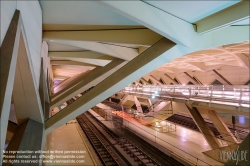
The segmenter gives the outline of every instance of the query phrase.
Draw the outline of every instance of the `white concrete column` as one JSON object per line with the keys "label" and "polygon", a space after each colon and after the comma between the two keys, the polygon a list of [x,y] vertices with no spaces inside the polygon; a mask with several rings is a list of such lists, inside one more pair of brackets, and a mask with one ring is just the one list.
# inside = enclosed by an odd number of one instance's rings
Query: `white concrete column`
{"label": "white concrete column", "polygon": [[0,105],[0,113],[1,119],[0,124],[1,131],[0,153],[0,163],[2,163],[3,151],[5,143],[6,135],[10,110],[12,93],[13,89],[15,74],[17,59],[18,51],[20,36],[20,11],[16,10],[10,24],[4,39],[1,46],[0,67],[0,73],[1,89],[0,94],[1,92]]}

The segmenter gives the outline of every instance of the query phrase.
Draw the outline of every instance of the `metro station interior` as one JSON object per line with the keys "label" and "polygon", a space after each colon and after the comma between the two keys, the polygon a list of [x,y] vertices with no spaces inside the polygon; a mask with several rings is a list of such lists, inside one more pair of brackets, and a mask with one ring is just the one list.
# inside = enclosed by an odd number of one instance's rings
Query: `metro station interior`
{"label": "metro station interior", "polygon": [[[249,165],[250,100],[249,43],[250,2],[242,0],[220,1],[107,1],[103,0],[93,1],[22,1],[1,1],[1,59],[0,63],[1,81],[1,151],[1,165],[32,165],[52,166],[56,165],[117,166],[157,166],[208,165],[212,166]],[[61,157],[55,156],[61,152]]]}

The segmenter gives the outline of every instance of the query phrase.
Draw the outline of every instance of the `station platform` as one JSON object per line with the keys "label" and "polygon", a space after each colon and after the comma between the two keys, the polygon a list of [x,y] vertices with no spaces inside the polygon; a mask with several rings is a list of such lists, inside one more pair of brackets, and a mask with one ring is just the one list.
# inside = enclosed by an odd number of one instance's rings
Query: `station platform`
{"label": "station platform", "polygon": [[[64,151],[62,152],[69,151],[83,151],[86,153],[83,153],[84,157],[78,158],[73,160],[81,160],[80,163],[61,163],[57,165],[73,166],[78,165],[83,165],[96,166],[101,164],[90,144],[87,141],[87,139],[84,134],[77,122],[76,120],[71,120],[66,124],[60,127],[49,134],[47,136],[47,143],[44,150],[47,151],[47,150],[54,151]],[[55,160],[60,160],[56,158],[51,158],[48,160],[52,160],[52,163],[43,163],[43,166],[54,166],[55,164]],[[58,111],[56,108],[54,114]],[[62,160],[64,156],[61,156],[63,157],[59,159]],[[72,155],[76,156],[75,154]]]}
{"label": "station platform", "polygon": [[[155,143],[162,146],[170,151],[172,156],[178,157],[185,161],[189,161],[195,165],[214,165],[218,166],[220,165],[225,165],[209,157],[202,153],[202,152],[206,151],[211,150],[207,142],[201,133],[192,130],[176,125],[176,130],[172,132],[165,133],[158,130],[160,129],[151,126],[147,126],[140,124],[141,122],[130,116],[122,115],[122,113],[116,115],[123,118],[123,125],[133,130],[138,135],[140,135],[145,138],[149,139]],[[111,121],[107,121],[99,115],[93,111],[89,110],[90,113],[98,118],[100,121],[111,129],[115,129],[115,127]]]}

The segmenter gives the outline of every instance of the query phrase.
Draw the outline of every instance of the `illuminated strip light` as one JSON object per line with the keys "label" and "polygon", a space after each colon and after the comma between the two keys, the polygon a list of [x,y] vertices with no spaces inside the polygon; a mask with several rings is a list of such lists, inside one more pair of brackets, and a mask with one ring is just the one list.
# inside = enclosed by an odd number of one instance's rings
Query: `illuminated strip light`
{"label": "illuminated strip light", "polygon": [[[213,94],[211,99],[212,99],[213,102],[213,97],[217,97],[222,99],[234,99],[239,101],[239,96],[236,96],[235,93],[238,94],[240,94],[240,92],[231,92],[217,91],[213,91],[213,93],[215,92],[219,93],[224,92],[224,94],[220,95]],[[201,89],[199,94],[197,94],[197,97],[210,97],[210,95],[211,93],[206,94],[208,93],[207,92],[210,92],[212,91],[205,91],[207,90],[203,91],[206,92],[206,93],[205,94],[201,94]],[[130,91],[128,92],[133,93],[145,95],[149,96],[152,95],[152,94],[148,93],[143,93],[142,91],[142,93],[135,91]],[[246,101],[250,100],[249,99],[249,97],[244,95],[241,100]],[[178,97],[172,97],[171,95],[165,96],[161,95],[161,97],[172,98],[176,98]],[[148,90],[143,90],[146,91],[150,92],[155,93],[155,91],[151,90],[152,91]],[[189,95],[189,93],[181,93],[184,95]],[[230,94],[235,95],[233,96],[228,96],[229,93]],[[158,96],[160,95],[153,94],[154,95],[154,96]],[[184,99],[186,98],[184,98],[179,97],[177,98]],[[195,98],[193,99],[191,100],[199,100]],[[205,101],[211,101],[209,100],[202,100]],[[195,90],[196,93],[199,90]],[[224,103],[226,102],[221,101]],[[165,92],[163,91],[162,91],[163,93]],[[217,103],[219,102],[217,101],[216,101]],[[193,95],[192,92],[191,94]],[[176,88],[175,90],[177,90]],[[227,95],[225,95],[226,93]],[[248,92],[247,93],[248,95]]]}
{"label": "illuminated strip light", "polygon": [[188,93],[182,92],[183,95],[190,95],[190,93]]}
{"label": "illuminated strip light", "polygon": [[249,101],[249,97],[247,95],[246,97],[242,97],[241,100],[243,100],[246,101],[244,100]]}

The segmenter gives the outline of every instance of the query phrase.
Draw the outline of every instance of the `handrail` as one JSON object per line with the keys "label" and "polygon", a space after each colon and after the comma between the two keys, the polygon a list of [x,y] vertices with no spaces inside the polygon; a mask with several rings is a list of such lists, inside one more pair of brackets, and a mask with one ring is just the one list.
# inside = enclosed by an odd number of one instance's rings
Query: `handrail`
{"label": "handrail", "polygon": [[[104,129],[102,126],[103,125],[104,126],[109,130],[106,131],[110,133],[114,131],[111,130],[106,126],[97,118],[96,117],[98,116],[95,116],[90,113],[89,113],[96,121],[97,119],[97,123],[101,123],[102,124],[101,127]],[[145,152],[137,146],[130,142],[130,144],[131,144],[141,151],[145,154],[146,154],[148,158],[149,158],[153,161],[159,165],[161,165],[150,156]],[[138,157],[137,157],[142,163],[147,164],[143,161]]]}
{"label": "handrail", "polygon": [[[155,135],[150,133],[144,129],[140,127],[136,126],[136,125],[123,118],[123,120],[126,120],[128,123],[133,125],[139,129],[142,130],[147,133],[151,135],[159,140],[160,140],[168,144],[181,151],[192,157],[196,159],[197,161],[196,166],[199,160],[200,161],[208,165],[210,165],[210,164],[200,159],[185,151],[179,148],[174,145],[170,144],[172,143],[167,142],[164,140],[160,138]],[[189,161],[175,153],[174,154],[176,155],[189,162],[191,161]],[[122,125],[119,121],[115,121],[119,123],[124,127],[129,128],[123,124]],[[168,152],[169,151],[168,149],[164,147],[164,150],[165,148]],[[138,133],[136,134],[138,134],[142,136],[143,136],[142,134]],[[130,128],[129,129],[134,131],[136,131]],[[155,143],[157,143],[156,140]],[[191,163],[194,164],[196,163]]]}
{"label": "handrail", "polygon": [[186,100],[202,100],[206,101],[210,103],[221,102],[228,102],[236,104],[243,107],[250,107],[250,103],[249,99],[250,93],[250,87],[248,86],[224,86],[226,85],[218,86],[204,86],[190,85],[182,86],[178,85],[178,86],[174,85],[154,86],[150,85],[144,86],[132,86],[132,85],[126,87],[120,91],[120,93],[124,93],[135,94],[146,96],[152,98],[162,98],[160,99],[178,98]]}

